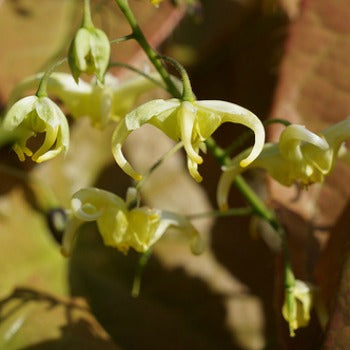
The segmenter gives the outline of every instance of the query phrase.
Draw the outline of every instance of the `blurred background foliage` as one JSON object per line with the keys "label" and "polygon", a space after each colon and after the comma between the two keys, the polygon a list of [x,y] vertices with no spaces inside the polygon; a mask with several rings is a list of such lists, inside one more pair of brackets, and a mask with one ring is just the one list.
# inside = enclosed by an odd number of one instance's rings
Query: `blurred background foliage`
{"label": "blurred background foliage", "polygon": [[[79,188],[94,185],[123,196],[131,180],[112,163],[109,141],[113,126],[102,131],[93,129],[86,119],[71,123],[72,144],[66,159],[59,158],[39,166],[27,161],[20,164],[8,145],[8,135],[0,135],[0,244],[2,251],[0,258],[0,349],[10,349],[319,349],[322,343],[326,349],[347,348],[350,344],[346,325],[349,320],[345,307],[348,298],[347,266],[348,228],[346,204],[349,192],[347,167],[340,163],[328,183],[298,195],[296,188],[285,189],[257,172],[248,174],[247,178],[256,190],[277,212],[288,230],[294,268],[298,278],[320,285],[318,309],[322,322],[313,314],[310,326],[299,331],[294,339],[289,338],[287,327],[280,314],[283,294],[282,278],[283,268],[277,242],[263,223],[245,218],[204,219],[193,222],[208,241],[208,250],[200,257],[192,256],[185,241],[173,231],[158,243],[142,277],[141,295],[136,299],[130,295],[139,256],[131,251],[127,256],[103,245],[94,225],[84,226],[72,257],[67,259],[60,256],[59,247],[48,227],[48,212],[53,208],[67,205],[71,194]],[[195,93],[199,99],[222,99],[242,105],[264,119],[271,117],[284,118],[319,130],[330,123],[344,118],[349,111],[349,22],[350,6],[346,0],[329,1],[325,0],[200,0],[186,12],[182,0],[179,9],[167,0],[157,10],[145,0],[129,0],[151,44],[184,64],[189,72]],[[11,90],[23,78],[45,68],[56,58],[64,55],[71,39],[81,20],[81,2],[72,0],[0,0],[0,107],[5,110]],[[207,211],[215,207],[215,192],[221,168],[208,153],[200,170],[204,178],[202,185],[195,184],[185,171],[183,157],[178,155],[157,170],[143,189],[143,198],[146,204],[187,214]],[[146,168],[172,144],[153,127],[138,130],[128,141],[127,154],[141,170]],[[113,1],[93,0],[94,23],[105,30],[111,39],[129,34],[129,28]],[[149,64],[134,42],[113,45],[112,59],[144,67]],[[244,129],[226,124],[213,135],[220,145],[229,145]],[[244,205],[244,201],[233,188],[230,201],[234,205]],[[127,78],[131,73],[117,68],[114,72],[121,80]],[[267,135],[275,140],[279,128],[270,128]],[[158,91],[147,97],[165,96]]]}

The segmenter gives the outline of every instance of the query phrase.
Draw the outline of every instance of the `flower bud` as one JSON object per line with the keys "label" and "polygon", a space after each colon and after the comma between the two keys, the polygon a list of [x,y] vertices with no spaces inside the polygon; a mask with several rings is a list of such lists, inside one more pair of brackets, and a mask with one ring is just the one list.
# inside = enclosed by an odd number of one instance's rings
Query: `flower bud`
{"label": "flower bud", "polygon": [[81,73],[95,74],[99,82],[103,82],[105,73],[109,64],[110,52],[110,43],[108,37],[103,31],[92,26],[93,27],[83,27],[78,30],[71,44],[69,51],[68,60],[71,71],[74,78],[77,83]]}
{"label": "flower bud", "polygon": [[[21,162],[25,160],[25,156],[31,157],[34,161],[39,163],[53,158],[63,151],[67,151],[69,144],[69,128],[67,120],[63,113],[55,103],[47,97],[28,96],[20,100],[13,105],[7,113],[4,119],[3,126],[5,130],[12,131],[16,130],[20,132],[21,137],[17,139],[13,148]],[[34,153],[26,146],[28,139],[39,133],[45,133],[45,138],[43,143],[39,149]]]}

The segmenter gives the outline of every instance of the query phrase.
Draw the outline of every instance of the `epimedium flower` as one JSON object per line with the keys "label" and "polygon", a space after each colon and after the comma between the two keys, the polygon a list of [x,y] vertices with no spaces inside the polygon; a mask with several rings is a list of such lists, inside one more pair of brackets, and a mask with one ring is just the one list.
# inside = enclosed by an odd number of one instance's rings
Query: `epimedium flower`
{"label": "epimedium flower", "polygon": [[112,137],[112,150],[117,164],[130,176],[137,180],[141,180],[142,175],[136,172],[125,158],[122,152],[122,145],[130,133],[147,123],[153,125],[159,129],[172,139],[176,141],[182,140],[187,156],[187,166],[192,177],[199,183],[202,179],[198,171],[198,165],[202,163],[204,159],[198,154],[200,149],[205,150],[205,145],[204,141],[209,138],[222,123],[229,122],[242,124],[253,130],[255,134],[255,143],[250,153],[246,158],[241,160],[241,166],[245,167],[251,163],[259,154],[263,147],[264,143],[265,134],[263,126],[259,119],[253,113],[238,105],[224,101],[210,100],[199,101],[193,100],[185,100],[172,98],[168,100],[158,99],[150,101],[138,107],[126,115],[124,119],[119,123]]}
{"label": "epimedium flower", "polygon": [[[140,95],[156,87],[155,82],[140,75],[131,78],[122,82],[117,78],[110,74],[106,73],[104,84],[98,84],[94,81],[89,82],[79,79],[79,84],[76,84],[71,74],[56,72],[51,74],[48,79],[47,88],[49,94],[59,98],[73,118],[78,119],[82,117],[89,117],[92,125],[99,128],[103,128],[111,121],[118,121],[124,117],[126,113],[132,109]],[[28,77],[21,82],[16,88],[13,95],[20,95],[26,90],[30,89],[43,77],[43,73],[39,73]],[[156,81],[159,75],[151,72],[150,77]]]}
{"label": "epimedium flower", "polygon": [[[103,128],[111,121],[119,122],[125,115],[135,104],[140,95],[156,87],[154,82],[139,75],[122,82],[115,77],[109,74],[106,75],[104,84],[100,85],[93,82],[89,83],[79,80],[79,85],[75,84],[72,78],[69,74],[61,73],[54,73],[48,83],[48,91],[61,99],[68,110],[74,118],[78,118],[88,116],[94,126]],[[158,78],[158,75],[152,73],[151,77]]]}
{"label": "epimedium flower", "polygon": [[68,61],[73,77],[78,84],[78,79],[81,73],[95,74],[99,82],[103,82],[105,73],[108,67],[110,56],[110,43],[108,37],[102,30],[95,28],[92,21],[90,11],[90,5],[88,0],[84,0],[84,10],[83,23],[81,27],[75,35],[69,49],[68,57]]}
{"label": "epimedium flower", "polygon": [[127,253],[130,247],[139,252],[145,252],[158,241],[169,227],[174,227],[179,229],[189,236],[191,248],[194,254],[200,254],[204,247],[202,239],[197,231],[185,217],[175,213],[144,207],[137,207],[129,210],[130,201],[126,202],[121,198],[113,193],[95,188],[86,188],[80,190],[73,195],[71,202],[71,210],[72,218],[69,223],[63,238],[62,249],[63,255],[68,256],[71,254],[78,228],[83,222],[96,221],[100,233],[105,245],[117,248],[120,252]]}
{"label": "epimedium flower", "polygon": [[285,320],[288,322],[290,334],[293,338],[295,335],[295,330],[301,327],[306,327],[310,320],[310,313],[313,306],[313,302],[314,296],[313,290],[310,284],[300,280],[296,279],[294,282],[294,286],[290,288],[285,290],[285,298],[284,303],[282,309],[282,314]]}
{"label": "epimedium flower", "polygon": [[[31,157],[33,161],[39,163],[51,159],[60,153],[68,150],[69,144],[69,127],[65,116],[58,106],[52,100],[45,96],[27,96],[16,102],[8,111],[5,116],[3,123],[4,130],[18,132],[20,136],[14,143],[13,148],[20,160],[24,161],[26,156]],[[45,138],[43,144],[34,154],[27,146],[28,139],[40,133],[45,133]]]}
{"label": "epimedium flower", "polygon": [[350,138],[350,117],[324,130],[319,134],[315,134],[301,125],[290,125],[285,128],[281,134],[278,143],[267,143],[260,154],[248,167],[244,168],[240,165],[240,161],[251,151],[249,149],[241,153],[232,160],[230,165],[226,167],[219,181],[217,192],[217,199],[219,207],[225,211],[228,207],[227,200],[230,187],[232,182],[236,176],[247,169],[256,168],[261,168],[267,171],[272,177],[283,185],[288,186],[297,183],[305,187],[318,182],[323,182],[325,178],[332,170],[340,148],[344,141]]}

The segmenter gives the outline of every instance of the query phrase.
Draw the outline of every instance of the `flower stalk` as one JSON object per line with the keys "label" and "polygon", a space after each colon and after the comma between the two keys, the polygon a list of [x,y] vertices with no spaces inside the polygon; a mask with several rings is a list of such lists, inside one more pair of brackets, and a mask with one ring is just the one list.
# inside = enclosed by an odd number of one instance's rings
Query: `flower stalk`
{"label": "flower stalk", "polygon": [[56,69],[58,67],[62,64],[67,61],[67,58],[66,57],[62,59],[53,64],[44,74],[40,81],[36,94],[37,97],[47,97],[47,89],[48,81],[51,75]]}
{"label": "flower stalk", "polygon": [[132,34],[133,38],[137,41],[142,48],[149,59],[162,78],[165,83],[167,87],[168,92],[173,96],[177,98],[181,98],[181,94],[176,86],[172,80],[169,74],[161,62],[159,58],[158,54],[150,45],[144,35],[131,9],[127,0],[114,0],[120,9],[123,13],[129,24],[132,30]]}

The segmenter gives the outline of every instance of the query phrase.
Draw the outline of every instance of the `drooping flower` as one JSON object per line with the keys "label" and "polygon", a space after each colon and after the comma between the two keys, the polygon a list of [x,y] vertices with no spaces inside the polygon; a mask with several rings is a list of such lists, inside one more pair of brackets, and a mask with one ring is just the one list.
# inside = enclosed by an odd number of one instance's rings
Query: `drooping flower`
{"label": "drooping flower", "polygon": [[176,141],[182,140],[187,156],[187,164],[190,174],[199,183],[202,179],[198,171],[198,164],[202,164],[203,160],[199,153],[200,149],[205,150],[205,146],[204,141],[210,137],[221,124],[227,122],[243,124],[254,131],[255,135],[255,143],[250,153],[245,159],[241,160],[241,165],[244,167],[248,165],[258,156],[264,145],[265,132],[262,123],[253,113],[242,107],[229,102],[219,101],[183,101],[179,99],[173,99],[167,100],[157,99],[146,103],[140,106],[128,114],[118,125],[112,137],[112,150],[116,161],[121,168],[130,176],[137,180],[141,179],[142,175],[136,172],[130,164],[126,160],[122,152],[122,145],[130,133],[139,128],[146,123],[151,124],[163,131],[167,136]]}
{"label": "drooping flower", "polygon": [[[50,99],[44,96],[40,97],[36,96],[28,96],[16,102],[9,110],[6,114],[3,123],[3,129],[10,131],[18,131],[20,136],[13,145],[14,150],[21,161],[25,161],[25,156],[31,157],[32,160],[39,163],[53,158],[60,153],[68,150],[69,144],[69,127],[65,116],[58,106]],[[43,144],[34,154],[27,146],[28,139],[40,133],[45,133],[45,138]]]}
{"label": "drooping flower", "polygon": [[310,284],[300,280],[294,280],[294,286],[290,289],[286,289],[285,294],[285,298],[284,303],[282,309],[282,315],[289,325],[290,334],[293,338],[295,335],[295,330],[301,327],[305,327],[308,325],[310,318],[310,313],[313,306],[313,291]]}
{"label": "drooping flower", "polygon": [[[130,111],[141,94],[151,90],[156,86],[152,81],[142,76],[137,76],[122,82],[112,75],[106,73],[104,84],[97,84],[93,81],[89,83],[79,79],[79,84],[76,84],[70,73],[52,73],[48,79],[47,89],[49,94],[57,97],[62,101],[66,108],[73,118],[89,117],[93,125],[100,128],[104,127],[111,121],[118,121],[124,117],[126,113]],[[34,87],[37,82],[42,78],[43,74],[39,73],[24,79],[15,89],[14,95],[20,95],[25,91]],[[158,75],[154,74],[149,74],[152,78],[157,80]]]}
{"label": "drooping flower", "polygon": [[188,235],[190,239],[192,252],[199,255],[203,249],[203,242],[198,232],[185,217],[177,214],[157,209],[152,209],[145,207],[141,207],[130,209],[125,201],[116,195],[109,192],[95,188],[87,188],[79,191],[74,194],[71,201],[71,209],[73,218],[68,226],[63,239],[62,252],[66,256],[70,255],[76,235],[77,229],[81,223],[91,221],[96,221],[100,233],[106,245],[116,248],[122,252],[127,253],[130,247],[139,252],[145,252],[158,241],[169,227],[175,227],[181,230]]}
{"label": "drooping flower", "polygon": [[247,169],[256,168],[261,168],[266,170],[272,177],[285,186],[290,186],[296,182],[303,186],[307,186],[317,182],[323,182],[325,177],[330,173],[334,166],[340,147],[344,141],[350,138],[350,117],[324,130],[318,135],[310,131],[301,125],[291,125],[286,127],[280,135],[279,143],[267,143],[260,154],[248,167],[244,168],[240,166],[240,160],[244,158],[250,151],[249,149],[241,153],[232,160],[231,165],[226,167],[219,181],[217,193],[217,199],[219,207],[224,211],[228,208],[227,200],[230,187],[232,182],[237,175]]}
{"label": "drooping flower", "polygon": [[73,76],[77,84],[81,73],[95,74],[99,82],[103,82],[105,73],[108,67],[110,56],[110,43],[108,37],[102,30],[95,28],[92,21],[90,11],[90,6],[88,1],[85,1],[83,23],[81,27],[75,35],[69,49],[68,58],[68,62]]}

